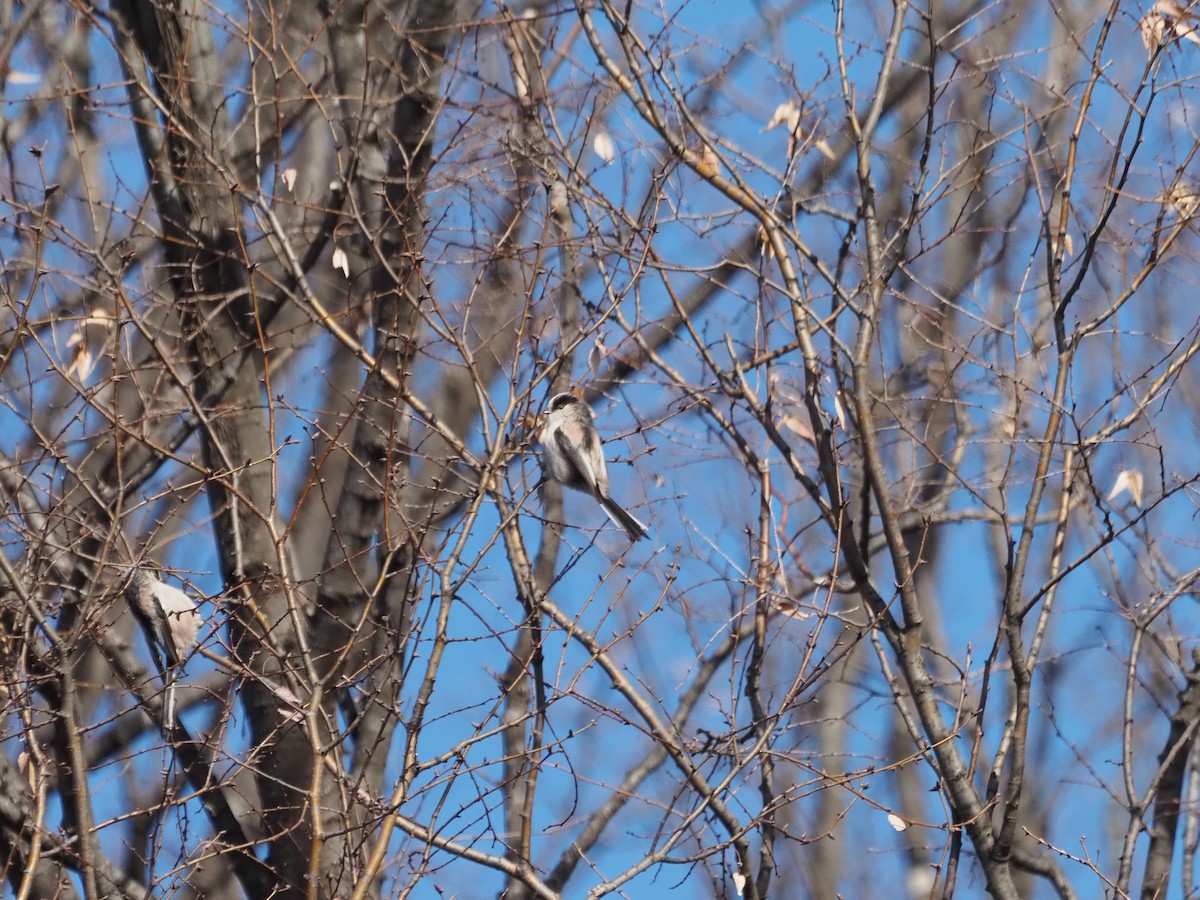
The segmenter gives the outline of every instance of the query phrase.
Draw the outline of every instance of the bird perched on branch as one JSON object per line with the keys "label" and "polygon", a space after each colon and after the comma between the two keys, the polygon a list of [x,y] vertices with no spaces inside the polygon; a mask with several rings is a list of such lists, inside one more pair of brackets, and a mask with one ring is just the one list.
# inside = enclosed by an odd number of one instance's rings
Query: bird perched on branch
{"label": "bird perched on branch", "polygon": [[161,581],[146,568],[139,565],[131,568],[125,583],[124,596],[145,635],[153,658],[163,679],[166,692],[164,703],[164,727],[173,730],[175,723],[175,697],[174,688],[179,668],[185,656],[195,645],[201,619],[195,601],[185,592]]}
{"label": "bird perched on branch", "polygon": [[559,393],[551,399],[540,438],[544,475],[565,486],[594,496],[609,518],[625,531],[630,540],[636,541],[647,536],[646,526],[610,498],[606,464],[599,438],[593,423],[592,411],[583,400],[569,393]]}

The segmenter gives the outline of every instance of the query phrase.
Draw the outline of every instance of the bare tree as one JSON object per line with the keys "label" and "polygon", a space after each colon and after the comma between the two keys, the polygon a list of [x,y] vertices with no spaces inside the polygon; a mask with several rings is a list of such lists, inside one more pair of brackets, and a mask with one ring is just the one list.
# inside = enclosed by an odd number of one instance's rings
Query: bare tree
{"label": "bare tree", "polygon": [[[710,897],[1196,896],[1200,816],[1200,617],[1197,613],[1197,308],[1196,17],[1180,5],[872,4],[476,4],[451,0],[229,6],[206,0],[116,0],[106,5],[0,1],[1,140],[0,571],[6,751],[0,758],[0,848],[15,897],[648,896],[668,889]],[[595,414],[613,493],[638,527],[608,524],[596,499],[543,478],[535,451],[550,398],[573,391]],[[196,601],[203,618],[194,655],[165,643],[171,613],[130,582],[131,566],[156,566],[159,592]]]}

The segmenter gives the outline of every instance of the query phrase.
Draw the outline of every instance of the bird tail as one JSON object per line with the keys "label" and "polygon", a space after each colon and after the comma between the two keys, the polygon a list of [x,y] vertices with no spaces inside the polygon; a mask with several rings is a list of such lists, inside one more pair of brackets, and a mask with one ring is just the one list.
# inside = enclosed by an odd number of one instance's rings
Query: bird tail
{"label": "bird tail", "polygon": [[647,530],[645,525],[626,511],[614,501],[609,498],[599,498],[603,509],[609,518],[625,532],[631,541],[636,541],[647,537]]}

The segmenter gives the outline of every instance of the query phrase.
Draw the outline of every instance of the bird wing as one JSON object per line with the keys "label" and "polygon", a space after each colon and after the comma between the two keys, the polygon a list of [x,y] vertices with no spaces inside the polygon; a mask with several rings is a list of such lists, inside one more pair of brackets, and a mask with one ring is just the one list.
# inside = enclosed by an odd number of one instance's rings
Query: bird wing
{"label": "bird wing", "polygon": [[171,659],[172,664],[177,664],[188,652],[194,646],[200,623],[200,617],[194,600],[183,591],[168,584],[158,582],[151,588],[165,621],[167,632],[163,637],[164,648]]}
{"label": "bird wing", "polygon": [[[584,484],[580,485],[581,489],[594,493],[603,485],[606,491],[607,485],[607,476],[602,467],[604,458],[598,453],[598,444],[594,430],[585,430],[575,421],[566,421],[554,432],[554,438],[563,455],[579,474]],[[593,459],[600,459],[601,467],[599,473],[593,463]],[[588,437],[596,447],[589,446]]]}
{"label": "bird wing", "polygon": [[592,428],[588,433],[590,439],[583,452],[590,459],[593,472],[593,481],[595,485],[597,496],[601,498],[609,498],[609,492],[607,468],[602,446],[596,431]]}

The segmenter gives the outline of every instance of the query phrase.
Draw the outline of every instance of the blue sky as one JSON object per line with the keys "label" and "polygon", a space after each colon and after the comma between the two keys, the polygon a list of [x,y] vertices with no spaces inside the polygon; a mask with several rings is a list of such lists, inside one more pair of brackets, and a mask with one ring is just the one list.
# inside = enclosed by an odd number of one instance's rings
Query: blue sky
{"label": "blue sky", "polygon": [[[614,495],[651,525],[652,540],[630,548],[585,496],[567,497],[566,573],[550,596],[599,637],[614,636],[613,652],[667,714],[702,657],[749,602],[758,496],[728,444],[661,371],[651,366],[597,404],[597,425],[608,437]],[[1064,580],[1036,681],[1032,745],[1046,748],[1035,778],[1039,801],[1055,810],[1049,842],[1082,856],[1081,835],[1106,872],[1111,870],[1116,805],[1101,784],[1120,788],[1120,737],[1109,728],[1122,691],[1131,629],[1119,606],[1144,604],[1164,569],[1132,535]],[[731,167],[765,197],[779,195],[787,135],[762,131],[777,104],[802,93],[821,133],[832,139],[843,120],[829,5],[804,5],[763,31],[762,20],[744,4],[687,3],[662,31],[659,10],[636,19]],[[1064,46],[1050,5],[1034,6],[1017,53],[989,59],[983,38],[1006,23],[1006,5],[981,12],[937,66],[939,116],[930,175],[920,186],[932,209],[917,229],[907,289],[884,308],[877,362],[884,372],[898,365],[908,309],[932,302],[932,286],[955,246],[944,247],[953,147],[966,131],[955,115],[970,90],[987,91],[988,124],[997,142],[988,177],[997,204],[1010,196],[1039,137],[1034,114],[1050,102],[1040,87],[1051,47]],[[637,219],[665,152],[631,105],[596,77],[591,51],[578,39],[557,74],[555,114],[588,185],[573,215],[591,271],[583,287],[595,318],[613,302],[627,321],[644,326],[672,308],[661,279],[617,258],[631,236],[606,203]],[[979,510],[971,491],[994,482],[994,423],[1007,375],[1023,379],[1027,434],[1039,433],[1055,373],[1053,354],[1034,354],[1046,271],[1036,190],[1016,206],[1012,225],[988,237],[990,252],[1006,255],[951,301],[962,319],[963,361],[956,383],[974,430],[953,510]],[[645,733],[601,708],[619,699],[581,647],[549,628],[545,670],[552,687],[548,738],[563,742],[546,760],[538,819],[542,862],[566,845],[607,792],[652,746]],[[1119,317],[1087,340],[1071,390],[1072,427],[1085,437],[1132,408],[1117,387],[1144,384],[1194,335],[1195,241],[1187,235]],[[476,567],[456,601],[451,644],[422,743],[429,756],[490,721],[519,609],[503,547],[486,544],[497,517],[485,509],[463,564]],[[1160,84],[1129,184],[1067,325],[1099,310],[1139,266],[1161,205],[1147,202],[1167,187],[1193,145],[1191,47],[1171,47],[1161,60]],[[504,156],[489,133],[497,119],[446,112],[430,218],[439,225],[427,253],[435,297],[467,298],[491,238],[486,203],[506,176]],[[864,851],[871,883],[895,883],[905,876],[904,844],[877,807],[899,802],[891,773],[864,774],[891,761],[892,700],[871,651],[856,655],[846,768],[864,770],[841,827]],[[1001,583],[985,525],[967,522],[947,527],[928,604],[950,668],[962,667],[975,690],[996,629]],[[719,263],[751,225],[749,218],[685,167],[673,167],[663,182],[652,246],[675,271],[666,278],[682,294]],[[1146,60],[1129,10],[1118,15],[1081,143],[1068,278],[1083,263],[1078,249],[1098,215],[1113,145]],[[448,836],[499,852],[498,740],[489,737],[421,780],[409,816],[435,818]],[[1195,418],[1187,377],[1137,425],[1088,457],[1102,494],[1123,465],[1144,467],[1152,495],[1195,473]],[[696,324],[699,341],[722,365],[789,342],[791,322],[769,259],[745,269]],[[284,517],[293,512],[311,455],[311,421],[330,378],[327,343],[307,348],[281,383],[275,408]],[[120,220],[138,215],[147,177],[136,159],[110,47],[97,37],[98,167]],[[677,786],[679,774],[667,766],[651,779],[589,860],[606,877],[637,860],[672,817],[658,808]],[[159,553],[197,590],[211,597],[221,591],[207,505],[201,498]],[[448,91],[466,104],[498,101],[505,69],[494,34],[487,30],[457,58]],[[1165,561],[1183,571],[1195,565],[1194,494],[1181,491],[1146,519]],[[849,72],[861,102],[871,95],[891,4],[879,4],[848,25]],[[741,664],[718,677],[682,731],[688,736],[746,726]],[[1138,728],[1151,734],[1135,775],[1145,785],[1165,731],[1174,689],[1147,661],[1135,705]],[[811,714],[812,688],[784,722],[778,745],[800,778],[828,762],[815,756],[822,723]],[[626,886],[626,895],[712,896],[711,877],[728,879],[728,853],[704,876],[681,866],[643,874]],[[500,877],[434,853],[435,872],[412,893],[417,898],[498,892]],[[795,675],[815,620],[780,620],[771,640],[770,696],[779,697]],[[735,412],[778,475],[772,513],[796,532],[816,514],[761,433]],[[31,350],[32,391],[8,394],[0,420],[14,447],[31,437],[21,426],[50,390],[46,359]],[[1090,496],[1065,547],[1068,560],[1087,551],[1110,518],[1117,524],[1131,509]],[[515,382],[487,386],[498,405],[526,389],[556,352],[552,335],[523,351]],[[823,259],[835,260],[846,224],[819,211],[798,218],[797,231]],[[663,360],[700,389],[713,385],[691,338],[664,350]],[[843,164],[813,200],[846,215],[858,199],[852,167]],[[1015,449],[1007,510],[1018,519],[1038,444],[1032,439]],[[100,770],[94,782],[98,816],[117,815],[129,802],[116,771]],[[799,540],[801,560],[818,576],[831,567],[828,534],[819,524]],[[79,403],[62,435],[80,457],[103,425]],[[29,203],[41,196],[37,162],[21,146],[17,155],[18,196]],[[156,493],[187,482],[177,468],[143,488],[147,512],[133,521],[150,529]],[[1168,633],[1193,635],[1200,624],[1190,596],[1173,605]],[[525,496],[539,476],[531,454],[507,473],[512,497]],[[434,386],[450,349],[431,340],[417,382]],[[885,118],[877,144],[876,171],[885,172],[902,137]],[[985,766],[1003,723],[1005,703],[993,698],[985,722]],[[46,278],[29,312],[36,319],[72,280]],[[33,131],[23,144],[46,140],[46,169],[68,148],[57,134]],[[60,242],[47,253],[47,264],[78,273],[84,264]],[[596,331],[614,354],[633,347],[612,319]],[[821,653],[852,637],[852,630],[830,622],[816,638]],[[606,166],[589,147],[600,128],[613,138],[618,158]],[[533,286],[534,296],[553,296],[560,274],[552,258]],[[747,817],[760,801],[750,776],[731,800]],[[146,779],[161,778],[162,755],[150,751],[131,762]],[[157,273],[134,269],[125,284],[135,304]],[[1090,54],[1102,12],[1095,11],[1070,62]],[[521,528],[536,547],[540,505],[531,496]],[[1031,583],[1041,577],[1052,531],[1040,528]],[[1064,861],[1082,897],[1100,891],[1082,867]],[[230,752],[247,751],[240,707],[230,721]],[[793,810],[798,838],[815,803],[802,789]],[[15,116],[33,87],[6,90],[5,116]],[[829,309],[828,290],[807,270],[814,309]],[[86,235],[83,197],[62,218]],[[190,841],[202,833],[202,812],[185,806]],[[992,78],[973,87],[960,72],[970,61]],[[945,819],[937,793],[924,801],[928,823]],[[773,365],[788,378],[800,378],[794,353]],[[1061,92],[1077,101],[1081,85],[1076,64]],[[122,831],[103,831],[106,848],[120,859]],[[946,834],[931,827],[921,834],[936,856]],[[167,834],[158,870],[173,862],[177,838]],[[453,122],[467,123],[463,145],[446,146]],[[1044,197],[1054,196],[1056,170],[1039,171]],[[812,151],[799,164],[794,184],[822,160]],[[768,369],[749,375],[754,390],[766,397]],[[984,896],[981,883],[965,881],[956,896]],[[576,376],[583,383],[590,338],[577,355]],[[414,864],[397,840],[397,873]],[[480,146],[493,154],[462,175]],[[526,400],[531,411],[545,400],[545,384]],[[815,469],[812,449],[797,439],[797,452]],[[210,720],[205,711],[186,717],[194,729]],[[853,319],[842,317],[840,337],[852,335]],[[195,658],[187,670],[195,678],[207,664]],[[713,778],[724,774],[718,761],[704,763]],[[5,233],[0,254],[15,250]]]}

